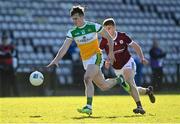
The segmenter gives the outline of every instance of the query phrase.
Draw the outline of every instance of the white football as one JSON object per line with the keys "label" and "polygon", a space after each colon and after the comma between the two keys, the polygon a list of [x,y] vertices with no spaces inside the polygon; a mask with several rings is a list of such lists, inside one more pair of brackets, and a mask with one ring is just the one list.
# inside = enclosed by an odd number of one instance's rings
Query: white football
{"label": "white football", "polygon": [[33,86],[38,86],[42,84],[44,79],[44,77],[42,73],[38,71],[35,71],[31,73],[29,78],[30,82]]}

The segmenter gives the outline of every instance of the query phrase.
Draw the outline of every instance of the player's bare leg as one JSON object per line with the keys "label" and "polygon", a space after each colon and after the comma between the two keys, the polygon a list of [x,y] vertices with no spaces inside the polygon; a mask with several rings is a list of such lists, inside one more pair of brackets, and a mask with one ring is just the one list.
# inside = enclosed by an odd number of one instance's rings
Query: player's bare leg
{"label": "player's bare leg", "polygon": [[152,86],[148,86],[148,88],[138,87],[137,88],[140,94],[143,95],[147,94],[149,97],[149,101],[150,99],[151,103],[155,103],[155,99],[156,101],[153,91],[153,87]]}
{"label": "player's bare leg", "polygon": [[140,95],[145,95],[147,91],[147,88],[142,88],[144,87],[137,86],[138,91]]}
{"label": "player's bare leg", "polygon": [[125,81],[129,84],[130,88],[130,93],[137,105],[137,108],[132,111],[135,113],[145,114],[145,111],[143,110],[139,95],[139,93],[136,86],[134,79],[134,71],[130,68],[125,68],[123,74],[124,72],[124,77]]}
{"label": "player's bare leg", "polygon": [[88,66],[85,73],[84,78],[85,89],[85,93],[87,98],[87,105],[81,109],[78,109],[78,112],[83,113],[90,115],[92,114],[92,100],[94,99],[92,99],[94,95],[94,86],[92,82],[92,79],[97,75],[99,68],[97,65],[93,64],[89,65]]}
{"label": "player's bare leg", "polygon": [[117,84],[121,82],[118,82],[117,77],[116,79],[112,78],[113,79],[107,79],[105,80],[103,75],[101,71],[102,70],[99,70],[97,75],[94,77],[93,82],[103,91],[109,90],[111,88]]}
{"label": "player's bare leg", "polygon": [[83,113],[87,113],[85,114],[91,115],[92,113],[92,98],[94,94],[94,85],[92,84],[92,80],[93,78],[94,83],[103,91],[107,90],[111,88],[118,83],[120,82],[117,82],[117,79],[109,79],[105,80],[101,71],[98,65],[92,64],[93,65],[88,65],[88,66],[85,73],[84,77],[85,89],[85,93],[87,97],[87,105],[81,109],[78,109],[78,112]]}

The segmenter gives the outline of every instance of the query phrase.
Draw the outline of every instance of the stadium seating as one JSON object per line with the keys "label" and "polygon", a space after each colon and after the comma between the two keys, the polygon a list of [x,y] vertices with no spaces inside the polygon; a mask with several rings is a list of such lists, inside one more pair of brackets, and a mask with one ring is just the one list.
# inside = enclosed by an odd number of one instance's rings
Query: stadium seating
{"label": "stadium seating", "polygon": [[[45,65],[49,63],[57,52],[59,48],[62,44],[68,30],[72,26],[72,22],[69,16],[69,11],[72,5],[76,5],[80,4],[85,6],[87,10],[86,16],[88,20],[94,21],[100,23],[107,17],[113,17],[117,23],[117,27],[119,31],[126,32],[136,41],[141,45],[145,54],[148,59],[149,57],[149,50],[152,44],[152,39],[155,37],[159,42],[161,47],[167,52],[167,56],[165,60],[165,74],[168,75],[166,81],[171,82],[177,80],[172,75],[176,75],[176,64],[180,62],[180,34],[180,0],[91,0],[87,1],[81,0],[51,0],[0,0],[0,25],[1,31],[9,31],[13,32],[13,41],[17,46],[19,53],[19,65],[18,72],[30,72],[32,65],[37,65],[41,64]],[[62,66],[62,70],[57,69],[57,74],[61,74],[63,69],[64,73],[60,77],[60,81],[63,85],[67,81],[68,83],[72,83],[73,78],[68,76],[72,74],[72,66]],[[145,81],[150,82],[149,76],[146,76],[151,74],[150,67],[146,67],[148,68],[143,68],[144,78]],[[64,62],[64,61],[60,64],[68,65],[72,65],[72,61]]]}

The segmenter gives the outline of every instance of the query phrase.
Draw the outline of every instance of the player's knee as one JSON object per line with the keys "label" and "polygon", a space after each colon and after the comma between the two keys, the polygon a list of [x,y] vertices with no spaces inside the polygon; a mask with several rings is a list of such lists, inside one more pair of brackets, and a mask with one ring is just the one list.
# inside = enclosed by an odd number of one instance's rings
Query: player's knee
{"label": "player's knee", "polygon": [[84,76],[84,81],[86,84],[90,82],[91,82],[92,79],[88,76]]}
{"label": "player's knee", "polygon": [[125,83],[126,81],[129,85],[130,87],[132,84],[130,79],[125,79]]}
{"label": "player's knee", "polygon": [[131,90],[134,89],[136,89],[136,85],[132,82],[130,82],[129,85]]}
{"label": "player's knee", "polygon": [[107,91],[109,88],[105,85],[102,84],[97,87],[99,87],[101,91]]}
{"label": "player's knee", "polygon": [[132,76],[125,76],[125,80],[127,83],[128,81],[130,85],[133,80],[131,77]]}
{"label": "player's knee", "polygon": [[133,81],[134,77],[132,73],[125,73],[124,76],[124,78],[126,82],[130,82]]}
{"label": "player's knee", "polygon": [[134,82],[132,78],[129,78],[124,80],[129,84],[129,86],[132,88],[136,87],[136,84],[135,86]]}
{"label": "player's knee", "polygon": [[100,87],[100,90],[103,91],[107,91],[109,89],[105,87]]}

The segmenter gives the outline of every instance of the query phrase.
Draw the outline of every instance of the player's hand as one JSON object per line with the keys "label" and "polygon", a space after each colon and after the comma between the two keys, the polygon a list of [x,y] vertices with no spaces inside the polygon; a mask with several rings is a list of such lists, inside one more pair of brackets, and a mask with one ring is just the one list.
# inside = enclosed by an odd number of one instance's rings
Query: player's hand
{"label": "player's hand", "polygon": [[116,62],[115,57],[113,52],[110,52],[108,56],[109,56],[110,62],[112,65],[114,62],[115,60]]}
{"label": "player's hand", "polygon": [[58,62],[58,61],[53,60],[50,64],[46,66],[47,68],[54,67],[54,66],[59,67]]}
{"label": "player's hand", "polygon": [[108,58],[105,62],[105,68],[108,69],[110,68],[110,60]]}
{"label": "player's hand", "polygon": [[141,61],[141,63],[144,65],[146,65],[150,62],[146,59],[144,57]]}

